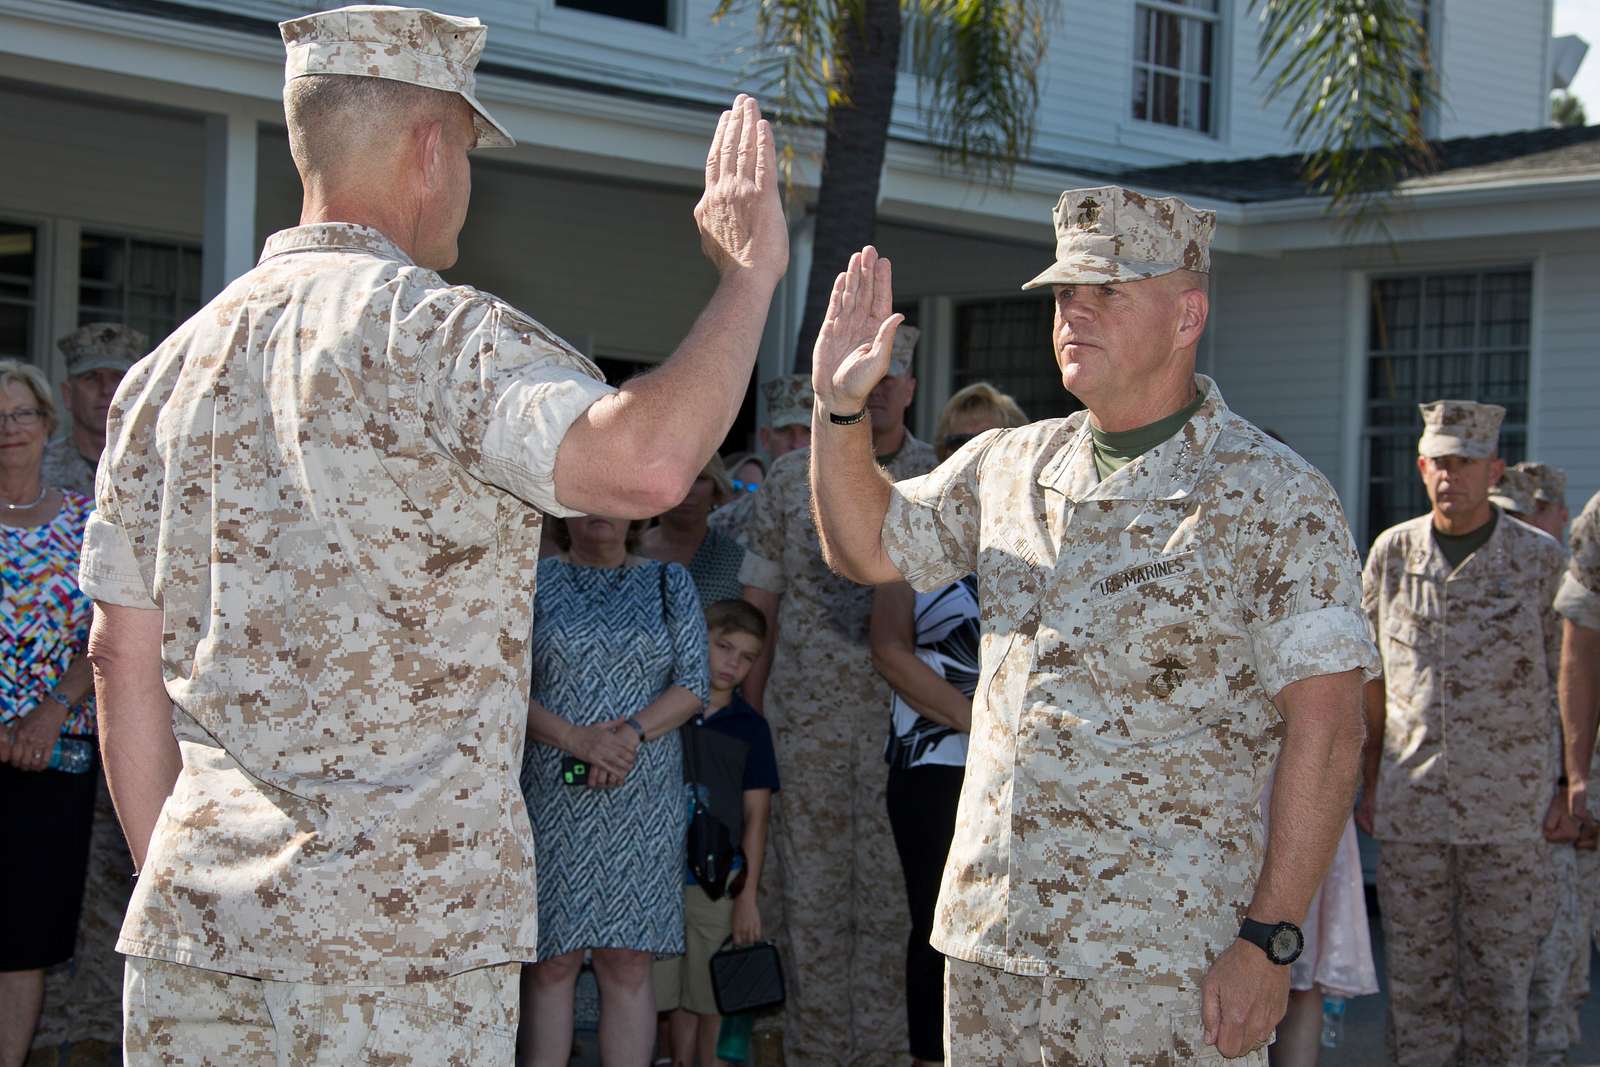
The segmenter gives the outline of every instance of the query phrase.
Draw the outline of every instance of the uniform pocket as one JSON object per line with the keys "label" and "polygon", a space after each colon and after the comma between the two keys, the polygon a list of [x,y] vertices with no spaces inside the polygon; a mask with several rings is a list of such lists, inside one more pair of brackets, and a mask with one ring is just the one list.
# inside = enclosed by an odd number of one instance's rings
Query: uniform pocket
{"label": "uniform pocket", "polygon": [[[1201,1012],[1174,1014],[1171,1021],[1172,1031],[1172,1049],[1176,1063],[1183,1064],[1198,1062],[1222,1062],[1224,1058],[1214,1045],[1206,1045],[1203,1016]],[[1247,1057],[1233,1062],[1248,1063],[1252,1060]]]}
{"label": "uniform pocket", "polygon": [[516,969],[515,964],[480,968],[431,983],[397,987],[378,1002],[359,1062],[377,1067],[464,1067],[513,1062],[515,1049]]}

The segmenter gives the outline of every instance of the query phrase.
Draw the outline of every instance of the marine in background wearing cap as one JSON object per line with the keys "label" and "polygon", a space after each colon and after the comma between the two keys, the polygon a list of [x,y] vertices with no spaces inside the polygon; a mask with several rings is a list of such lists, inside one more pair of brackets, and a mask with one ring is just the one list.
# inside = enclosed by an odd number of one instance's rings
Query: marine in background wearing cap
{"label": "marine in background wearing cap", "polygon": [[[889,264],[865,248],[839,278],[814,358],[813,480],[829,563],[860,582],[906,581],[924,591],[976,571],[982,613],[981,668],[958,822],[938,905],[933,944],[946,955],[946,1052],[952,1064],[1184,1064],[1220,1054],[1265,1066],[1265,1047],[1285,1009],[1302,923],[1348,818],[1361,745],[1360,682],[1377,661],[1360,612],[1357,558],[1334,491],[1308,463],[1229,410],[1214,382],[1194,372],[1195,347],[1207,323],[1212,215],[1175,200],[1109,187],[1065,192],[1054,211],[1058,261],[1025,287],[1050,286],[1055,299],[1055,355],[1063,380],[1089,411],[977,436],[926,477],[891,484],[874,466],[856,415],[885,366],[895,325]],[[1258,799],[1275,764],[1270,841],[1263,842]]]}
{"label": "marine in background wearing cap", "polygon": [[[811,411],[814,401],[809,375],[790,375],[765,381],[761,386],[768,424],[760,428],[759,437],[762,452],[774,461],[791,452],[809,445]],[[713,512],[708,518],[708,526],[717,532],[742,542],[754,505],[754,493],[745,491],[739,493],[736,499]]]}
{"label": "marine in background wearing cap", "polygon": [[1534,512],[1526,520],[1564,544],[1570,513],[1566,503],[1567,475],[1562,469],[1540,462],[1524,461],[1515,465],[1513,469],[1530,477],[1533,482]]}
{"label": "marine in background wearing cap", "polygon": [[[268,237],[262,258],[127,374],[113,405],[80,579],[98,605],[92,644],[110,787],[141,872],[118,948],[127,955],[125,1052],[127,1064],[511,1064],[520,962],[534,959],[536,910],[532,831],[517,783],[530,686],[528,645],[542,513],[649,517],[679,502],[731,424],[750,375],[767,308],[788,256],[770,130],[745,96],[720,117],[695,218],[719,279],[713,297],[674,356],[657,371],[612,390],[574,349],[506,302],[435,274],[453,264],[470,194],[470,150],[511,142],[474,96],[474,69],[487,33],[480,22],[412,9],[355,6],[282,23],[288,57],[285,107],[290,146],[306,190],[300,225]],[[638,737],[618,723],[609,759],[628,766]]]}
{"label": "marine in background wearing cap", "polygon": [[1389,986],[1388,1040],[1391,1059],[1400,1065],[1519,1064],[1529,1061],[1529,991],[1538,946],[1552,927],[1558,903],[1551,842],[1577,836],[1561,788],[1554,706],[1559,634],[1552,606],[1565,554],[1549,535],[1504,514],[1489,499],[1490,487],[1504,472],[1497,445],[1503,407],[1446,399],[1423,405],[1418,467],[1433,510],[1380,533],[1369,554],[1363,577],[1363,604],[1383,657],[1383,677],[1370,683],[1366,695],[1368,736],[1358,823],[1381,842],[1378,882]]}
{"label": "marine in background wearing cap", "polygon": [[[34,1036],[34,1048],[53,1047],[69,1042],[120,1045],[123,960],[113,948],[127,908],[131,886],[132,859],[102,774],[98,779],[87,870],[74,959],[46,972],[45,1008]],[[46,446],[40,480],[93,498],[96,467],[105,444],[107,415],[116,389],[125,373],[150,350],[145,334],[116,323],[90,323],[58,339],[57,346],[65,358],[67,377],[61,386],[64,406],[72,421],[67,436]]]}
{"label": "marine in background wearing cap", "polygon": [[[1569,782],[1568,797],[1571,814],[1582,823],[1579,853],[1579,879],[1583,892],[1583,907],[1592,937],[1600,944],[1600,858],[1594,850],[1596,841],[1595,806],[1589,799],[1591,784],[1600,778],[1595,741],[1597,724],[1600,720],[1600,492],[1592,496],[1573,523],[1569,539],[1570,557],[1554,606],[1561,618],[1562,636],[1559,693],[1565,750],[1564,769]],[[1587,951],[1581,953],[1587,974]]]}
{"label": "marine in background wearing cap", "polygon": [[[891,1063],[906,1056],[904,959],[910,921],[887,810],[883,747],[891,690],[871,664],[869,636],[872,590],[833,573],[824,561],[812,511],[806,448],[777,459],[758,493],[744,535],[746,555],[741,574],[749,600],[763,610],[776,635],[744,686],[749,694],[765,693],[764,710],[773,728],[784,792],[774,797],[771,826],[778,871],[773,884],[779,907],[772,912],[792,978],[784,1013],[784,1047],[788,1062],[809,1066]],[[907,328],[868,404],[874,456],[894,477],[913,477],[936,466],[937,452],[906,429],[903,416],[915,392],[912,359],[917,332]]]}
{"label": "marine in background wearing cap", "polygon": [[[1581,1040],[1574,1006],[1582,1001],[1587,986],[1588,926],[1582,915],[1577,856],[1573,840],[1563,840],[1550,851],[1558,905],[1550,928],[1539,944],[1529,986],[1530,1040],[1529,1063],[1539,1067],[1564,1063],[1568,1046]],[[1546,487],[1545,473],[1554,470],[1541,464],[1520,463],[1506,468],[1489,492],[1489,502],[1508,515],[1559,539],[1566,522],[1565,506],[1555,507],[1539,498]],[[1560,732],[1557,720],[1550,736],[1560,762]]]}
{"label": "marine in background wearing cap", "polygon": [[67,435],[46,445],[41,473],[42,482],[93,498],[95,474],[106,439],[106,421],[114,393],[126,372],[150,349],[145,334],[116,323],[91,323],[60,338],[56,343],[66,360],[66,378],[61,387],[64,406],[71,419]]}

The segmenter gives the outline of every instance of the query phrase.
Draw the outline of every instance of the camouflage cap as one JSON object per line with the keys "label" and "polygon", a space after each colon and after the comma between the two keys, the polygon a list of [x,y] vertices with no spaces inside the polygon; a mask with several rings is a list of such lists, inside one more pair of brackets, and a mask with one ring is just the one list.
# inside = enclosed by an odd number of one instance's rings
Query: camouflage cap
{"label": "camouflage cap", "polygon": [[1425,425],[1418,444],[1418,455],[1432,458],[1454,455],[1470,458],[1487,458],[1497,454],[1499,429],[1506,411],[1502,406],[1462,400],[1438,400],[1418,406]]}
{"label": "camouflage cap", "polygon": [[66,360],[66,371],[69,376],[76,376],[100,369],[109,369],[126,372],[150,351],[147,335],[120,324],[102,322],[86,324],[58,339],[56,343]]}
{"label": "camouflage cap", "polygon": [[316,13],[278,23],[287,54],[285,83],[301,76],[327,74],[378,77],[458,94],[475,110],[479,147],[509,147],[516,144],[504,127],[491,116],[475,96],[475,67],[486,40],[487,29],[479,19],[445,15],[424,9],[369,5],[357,5]]}
{"label": "camouflage cap", "polygon": [[902,377],[909,375],[913,369],[914,353],[915,347],[920,337],[920,328],[903,323],[897,329],[894,338],[890,364],[887,374],[891,376]]}
{"label": "camouflage cap", "polygon": [[1489,500],[1503,510],[1518,515],[1531,516],[1536,509],[1535,500],[1536,480],[1530,475],[1513,467],[1505,470],[1499,480],[1490,490]]}
{"label": "camouflage cap", "polygon": [[1545,463],[1525,461],[1515,465],[1515,469],[1531,476],[1535,484],[1535,500],[1553,503],[1564,503],[1566,498],[1567,476],[1564,470]]}
{"label": "camouflage cap", "polygon": [[1052,214],[1057,241],[1056,262],[1023,286],[1024,290],[1047,285],[1097,284],[1134,281],[1164,275],[1182,269],[1210,273],[1210,242],[1215,228],[1215,212],[1196,209],[1176,197],[1151,197],[1117,186],[1064,191]]}
{"label": "camouflage cap", "polygon": [[810,374],[793,374],[763,382],[761,388],[766,408],[768,425],[774,429],[797,425],[810,425],[814,403],[814,396]]}

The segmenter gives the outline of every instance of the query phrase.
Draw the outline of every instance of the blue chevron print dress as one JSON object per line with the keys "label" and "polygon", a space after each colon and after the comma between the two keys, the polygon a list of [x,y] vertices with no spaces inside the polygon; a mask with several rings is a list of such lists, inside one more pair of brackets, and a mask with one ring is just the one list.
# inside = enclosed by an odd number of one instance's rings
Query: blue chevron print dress
{"label": "blue chevron print dress", "polygon": [[[633,769],[623,786],[607,789],[568,786],[560,781],[561,750],[529,741],[521,781],[533,825],[536,855],[539,959],[547,959],[580,948],[624,948],[664,954],[683,953],[682,886],[687,813],[683,798],[681,751],[677,731],[642,744]],[[618,568],[585,567],[552,557],[539,563],[532,645],[533,697],[554,714],[579,725],[590,725],[636,714],[671,685],[682,686],[705,701],[709,689],[705,622],[691,577],[681,565],[644,561]]]}

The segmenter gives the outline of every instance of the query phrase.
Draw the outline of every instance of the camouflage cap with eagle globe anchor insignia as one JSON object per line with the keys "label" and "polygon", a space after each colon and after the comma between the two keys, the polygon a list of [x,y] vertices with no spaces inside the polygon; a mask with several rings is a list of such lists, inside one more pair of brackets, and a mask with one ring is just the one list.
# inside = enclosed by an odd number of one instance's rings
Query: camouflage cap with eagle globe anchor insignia
{"label": "camouflage cap with eagle globe anchor insignia", "polygon": [[1064,191],[1052,214],[1057,241],[1056,262],[1021,287],[1025,290],[1048,285],[1112,284],[1157,277],[1180,270],[1210,273],[1210,244],[1215,228],[1215,212],[1194,208],[1177,197],[1151,197],[1116,185]]}

